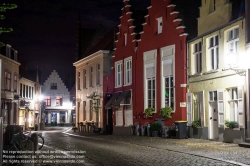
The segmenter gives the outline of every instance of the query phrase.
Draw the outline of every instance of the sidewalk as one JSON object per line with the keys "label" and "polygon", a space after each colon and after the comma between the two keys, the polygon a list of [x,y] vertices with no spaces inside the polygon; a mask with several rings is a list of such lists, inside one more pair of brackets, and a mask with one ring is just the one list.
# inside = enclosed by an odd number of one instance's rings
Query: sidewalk
{"label": "sidewalk", "polygon": [[138,146],[145,146],[143,147],[162,149],[173,151],[190,154],[203,157],[210,158],[222,161],[228,161],[233,164],[246,165],[250,165],[250,149],[241,147],[237,144],[220,142],[207,140],[188,138],[190,139],[173,139],[158,137],[136,136],[126,136],[106,135],[94,133],[81,132],[75,131],[77,132],[72,132],[71,128],[67,128],[69,129],[63,133],[67,134],[80,137],[81,137],[112,142],[118,142],[124,144],[128,144]]}

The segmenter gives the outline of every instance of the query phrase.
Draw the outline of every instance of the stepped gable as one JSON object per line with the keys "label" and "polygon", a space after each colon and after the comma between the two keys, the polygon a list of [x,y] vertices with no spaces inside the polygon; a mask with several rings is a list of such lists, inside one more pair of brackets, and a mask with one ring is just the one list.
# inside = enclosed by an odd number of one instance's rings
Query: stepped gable
{"label": "stepped gable", "polygon": [[188,34],[187,39],[188,40],[192,39],[196,37],[197,37],[198,31],[198,23],[197,19],[199,16],[199,8],[201,5],[201,0],[182,1],[178,0],[171,0],[168,7],[170,7],[170,5],[173,9],[171,10],[178,12],[178,15],[175,17],[181,19],[180,24],[177,26],[181,27],[184,26],[185,28],[183,33],[184,33]]}
{"label": "stepped gable", "polygon": [[131,7],[131,9],[130,7],[132,13],[131,17],[134,21],[133,22],[133,26],[135,26],[134,31],[132,32],[136,33],[135,39],[138,40],[140,39],[140,32],[143,31],[143,25],[142,25],[145,21],[145,17],[148,13],[148,10],[146,9],[140,9]]}
{"label": "stepped gable", "polygon": [[59,75],[56,71],[57,70],[53,70],[49,76],[45,81],[43,85],[48,84],[49,87],[50,83],[49,85],[50,82],[49,81],[56,79],[57,83],[61,83],[61,87],[62,85],[68,92],[68,89],[64,83]]}
{"label": "stepped gable", "polygon": [[232,21],[240,17],[245,16],[245,0],[230,0],[230,3],[232,3],[232,14],[230,20],[231,21]]}
{"label": "stepped gable", "polygon": [[113,50],[114,48],[115,34],[116,34],[118,30],[117,26],[113,28],[97,43],[97,44],[85,54],[88,56],[98,51],[103,50]]}
{"label": "stepped gable", "polygon": [[107,34],[107,30],[101,23],[98,28],[96,30],[90,41],[88,46],[84,54],[83,53],[83,58],[89,55],[88,53],[102,38]]}

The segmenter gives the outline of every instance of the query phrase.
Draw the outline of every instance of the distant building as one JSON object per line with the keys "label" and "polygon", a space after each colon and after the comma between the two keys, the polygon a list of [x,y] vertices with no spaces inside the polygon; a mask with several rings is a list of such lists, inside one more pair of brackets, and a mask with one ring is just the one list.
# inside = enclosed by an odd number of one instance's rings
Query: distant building
{"label": "distant building", "polygon": [[66,87],[64,83],[56,71],[54,69],[44,83],[42,87],[42,93],[44,97],[45,105],[45,109],[44,111],[46,115],[45,119],[45,123],[50,126],[57,125],[68,125],[72,123],[73,119],[74,112],[74,108],[70,99],[70,93],[68,89]]}
{"label": "distant building", "polygon": [[19,68],[20,64],[18,61],[18,54],[17,50],[13,49],[11,45],[7,44],[5,47],[1,47],[0,51],[1,67],[1,111],[0,116],[3,117],[3,123],[12,125],[15,124],[19,124],[19,108],[18,102],[19,98]]}

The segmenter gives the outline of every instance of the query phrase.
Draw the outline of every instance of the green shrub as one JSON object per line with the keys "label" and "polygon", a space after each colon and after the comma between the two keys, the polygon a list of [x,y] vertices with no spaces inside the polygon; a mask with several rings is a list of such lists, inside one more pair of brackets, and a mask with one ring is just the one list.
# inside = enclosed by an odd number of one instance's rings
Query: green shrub
{"label": "green shrub", "polygon": [[153,108],[146,108],[144,112],[147,117],[148,115],[148,117],[153,115],[153,113],[155,109]]}
{"label": "green shrub", "polygon": [[157,131],[161,130],[161,125],[158,123],[154,122],[153,125],[152,123],[150,127],[152,131]]}
{"label": "green shrub", "polygon": [[226,120],[225,122],[225,126],[229,128],[237,128],[238,127],[238,123],[234,121],[230,121]]}
{"label": "green shrub", "polygon": [[197,127],[201,126],[201,122],[200,119],[198,120],[194,120],[192,123],[192,127],[198,128]]}
{"label": "green shrub", "polygon": [[160,116],[166,118],[172,118],[171,114],[172,112],[172,107],[164,107],[166,108],[161,108],[160,111]]}

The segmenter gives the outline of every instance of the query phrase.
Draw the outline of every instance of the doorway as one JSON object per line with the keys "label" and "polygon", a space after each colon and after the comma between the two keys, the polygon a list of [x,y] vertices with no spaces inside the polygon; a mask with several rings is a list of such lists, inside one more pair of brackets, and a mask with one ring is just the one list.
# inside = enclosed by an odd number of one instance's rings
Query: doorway
{"label": "doorway", "polygon": [[107,112],[107,121],[106,130],[106,134],[108,134],[112,135],[113,131],[113,119],[112,115],[113,117],[112,113],[112,109],[108,109]]}
{"label": "doorway", "polygon": [[218,116],[217,101],[212,101],[214,102],[209,102],[209,139],[218,140],[219,138],[218,120]]}

